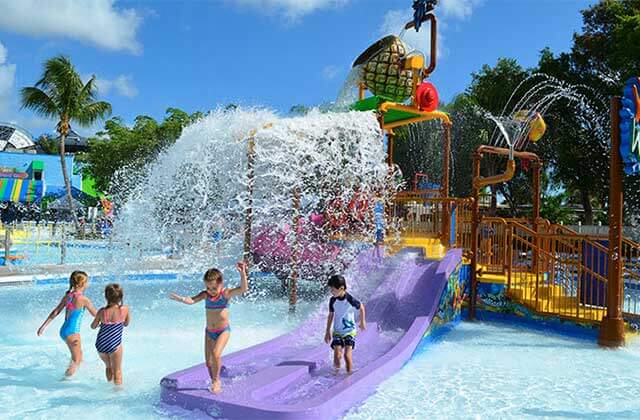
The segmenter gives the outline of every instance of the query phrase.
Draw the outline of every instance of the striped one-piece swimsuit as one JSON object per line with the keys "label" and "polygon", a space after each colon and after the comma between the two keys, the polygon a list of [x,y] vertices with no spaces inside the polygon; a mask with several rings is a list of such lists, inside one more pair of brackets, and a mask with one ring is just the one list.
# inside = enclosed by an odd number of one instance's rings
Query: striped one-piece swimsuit
{"label": "striped one-piece swimsuit", "polygon": [[102,320],[95,344],[96,348],[99,353],[103,353],[110,354],[116,351],[122,342],[122,337],[124,326],[124,319],[122,316],[119,322],[108,322],[106,310],[103,311],[104,319]]}

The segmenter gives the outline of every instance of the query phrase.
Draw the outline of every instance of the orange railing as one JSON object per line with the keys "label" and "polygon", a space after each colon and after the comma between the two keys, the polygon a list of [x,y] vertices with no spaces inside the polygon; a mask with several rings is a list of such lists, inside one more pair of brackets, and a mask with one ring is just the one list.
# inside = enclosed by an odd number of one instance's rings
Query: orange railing
{"label": "orange railing", "polygon": [[570,236],[536,232],[520,223],[512,222],[509,228],[510,245],[509,250],[509,265],[507,271],[507,293],[513,298],[536,312],[589,322],[599,322],[605,314],[607,274],[607,249],[600,244],[578,235]]}
{"label": "orange railing", "polygon": [[625,238],[622,244],[622,257],[624,262],[623,273],[624,294],[623,295],[623,313],[630,316],[640,317],[640,244]]}
{"label": "orange railing", "polygon": [[[478,229],[478,248],[477,263],[484,273],[504,275],[507,285],[507,293],[518,302],[541,314],[558,316],[584,322],[599,322],[605,313],[608,273],[608,249],[605,242],[607,238],[582,235],[564,226],[553,224],[543,218],[537,221],[535,230],[530,220],[492,217],[481,217]],[[404,192],[397,196],[392,209],[392,216],[403,235],[431,238],[449,238],[451,247],[456,247],[471,251],[472,200],[468,199],[438,198],[435,191]],[[624,239],[622,249],[622,256],[624,263],[624,294],[623,311],[626,317],[640,317],[640,244]],[[454,228],[447,236],[443,232],[443,222],[446,216],[455,213]]]}
{"label": "orange railing", "polygon": [[[461,199],[433,197],[438,191],[424,191],[419,192],[407,192],[398,194],[395,198],[391,213],[392,222],[398,227],[402,235],[427,238],[440,238],[444,244],[447,240],[452,247],[469,248],[471,235],[470,225],[471,221],[471,199]],[[455,220],[451,221],[451,215],[455,213]],[[448,227],[442,226],[445,221],[449,223]],[[454,230],[450,231],[453,223]]]}

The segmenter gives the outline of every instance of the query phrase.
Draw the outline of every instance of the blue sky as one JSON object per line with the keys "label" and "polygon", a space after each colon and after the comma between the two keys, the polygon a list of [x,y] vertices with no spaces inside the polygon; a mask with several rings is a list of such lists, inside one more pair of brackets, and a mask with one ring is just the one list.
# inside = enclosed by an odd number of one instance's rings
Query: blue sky
{"label": "blue sky", "polygon": [[[206,110],[230,103],[267,106],[285,114],[294,104],[312,105],[334,100],[355,57],[370,44],[387,33],[398,33],[402,24],[411,18],[411,0],[202,0],[180,1],[169,0],[125,1],[103,0],[0,0],[0,120],[18,123],[37,135],[52,129],[53,124],[18,108],[18,90],[36,82],[46,58],[59,54],[69,55],[82,75],[96,74],[100,82],[101,96],[112,104],[114,113],[129,122],[140,113],[161,119],[167,107],[178,107],[189,112]],[[524,66],[535,66],[540,49],[549,46],[555,53],[570,49],[573,33],[581,28],[580,11],[594,2],[585,0],[441,0],[437,12],[440,23],[440,59],[432,78],[445,102],[463,90],[470,81],[470,73],[502,56],[515,58]],[[419,40],[427,39],[425,31]]]}

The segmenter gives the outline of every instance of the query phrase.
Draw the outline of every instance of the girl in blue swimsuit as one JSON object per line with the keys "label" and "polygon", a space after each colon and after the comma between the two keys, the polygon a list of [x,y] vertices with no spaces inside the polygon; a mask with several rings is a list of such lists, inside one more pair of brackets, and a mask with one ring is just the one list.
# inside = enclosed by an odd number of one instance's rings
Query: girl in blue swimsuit
{"label": "girl in blue swimsuit", "polygon": [[95,316],[96,310],[91,302],[83,293],[88,286],[88,275],[82,271],[74,271],[71,275],[69,288],[59,303],[53,310],[37,331],[37,335],[41,336],[49,324],[54,319],[65,309],[65,320],[60,330],[60,337],[67,345],[71,354],[71,362],[65,373],[65,376],[71,376],[75,373],[83,358],[81,345],[80,328],[85,309]]}
{"label": "girl in blue swimsuit", "polygon": [[213,394],[221,392],[220,372],[221,368],[221,356],[230,336],[230,331],[228,309],[230,298],[244,294],[248,290],[247,267],[246,262],[238,262],[236,266],[241,278],[240,286],[232,289],[224,287],[222,274],[219,269],[211,268],[204,274],[204,281],[205,289],[192,297],[186,297],[174,293],[170,294],[171,299],[190,305],[205,300],[206,316],[205,341],[205,360],[212,383],[210,389]]}
{"label": "girl in blue swimsuit", "polygon": [[122,355],[123,351],[122,338],[124,327],[129,325],[130,321],[130,315],[128,306],[123,305],[123,291],[120,284],[108,284],[105,288],[105,297],[107,302],[107,306],[100,309],[96,315],[91,325],[92,330],[100,326],[95,345],[100,357],[106,365],[106,378],[108,382],[114,381],[115,385],[122,385]]}

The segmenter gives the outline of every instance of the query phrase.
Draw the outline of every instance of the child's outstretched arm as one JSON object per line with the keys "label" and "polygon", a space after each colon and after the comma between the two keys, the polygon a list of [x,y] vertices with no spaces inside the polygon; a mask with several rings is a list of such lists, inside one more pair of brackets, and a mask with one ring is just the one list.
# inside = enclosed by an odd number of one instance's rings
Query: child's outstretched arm
{"label": "child's outstretched arm", "polygon": [[179,295],[175,293],[171,293],[170,296],[171,299],[185,304],[191,305],[198,302],[202,300],[206,297],[206,291],[202,291],[196,295],[192,297],[187,297]]}
{"label": "child's outstretched arm", "polygon": [[43,334],[46,328],[52,320],[56,318],[64,308],[65,307],[66,299],[66,294],[61,300],[59,304],[54,308],[47,318],[39,328],[37,331],[37,335],[40,336]]}
{"label": "child's outstretched arm", "polygon": [[330,311],[327,318],[326,330],[324,340],[328,345],[331,341],[331,326],[333,322],[334,315],[334,311]]}
{"label": "child's outstretched arm", "polygon": [[243,261],[236,264],[236,268],[239,273],[241,278],[241,282],[240,287],[234,288],[228,291],[228,297],[240,296],[247,292],[248,288],[248,279],[247,266],[246,262]]}
{"label": "child's outstretched arm", "polygon": [[95,317],[97,314],[97,310],[94,306],[89,298],[83,296],[82,298],[83,300],[83,304],[91,314],[91,315]]}
{"label": "child's outstretched arm", "polygon": [[100,321],[102,317],[102,315],[103,309],[101,309],[95,314],[94,319],[91,324],[91,328],[94,329],[95,329],[100,325]]}
{"label": "child's outstretched arm", "polygon": [[365,309],[365,305],[362,303],[360,304],[359,313],[360,320],[359,325],[361,330],[365,330],[366,328]]}
{"label": "child's outstretched arm", "polygon": [[124,326],[128,326],[130,323],[130,311],[128,306],[126,306],[126,316],[124,322]]}

